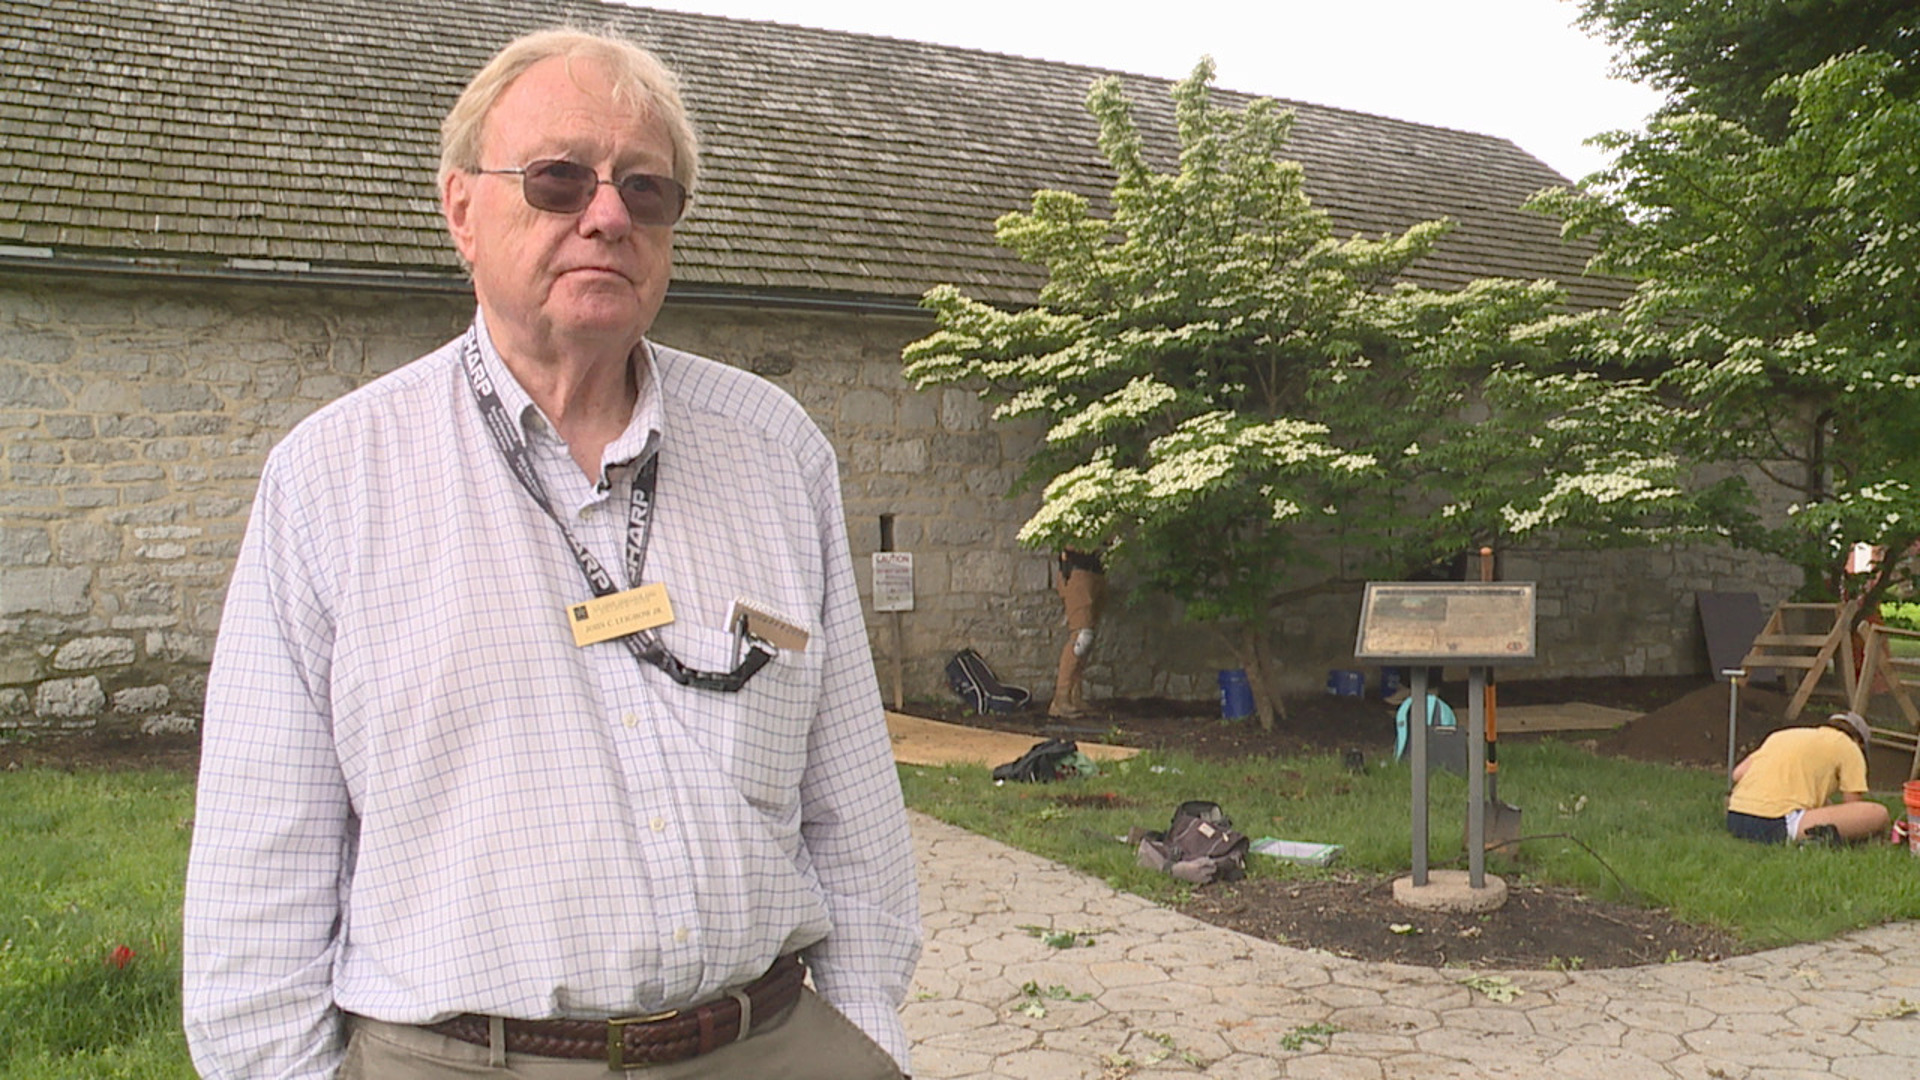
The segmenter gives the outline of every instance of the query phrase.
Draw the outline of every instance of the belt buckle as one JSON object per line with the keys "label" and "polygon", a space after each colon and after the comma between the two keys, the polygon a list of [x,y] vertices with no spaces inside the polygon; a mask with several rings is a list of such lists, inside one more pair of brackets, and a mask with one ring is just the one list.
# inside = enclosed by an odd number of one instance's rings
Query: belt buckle
{"label": "belt buckle", "polygon": [[[609,1070],[624,1072],[629,1068],[624,1062],[624,1031],[627,1027],[648,1024],[672,1019],[680,1015],[680,1010],[675,1009],[641,1016],[612,1018],[608,1020],[607,1059]],[[636,1069],[645,1065],[635,1065]]]}

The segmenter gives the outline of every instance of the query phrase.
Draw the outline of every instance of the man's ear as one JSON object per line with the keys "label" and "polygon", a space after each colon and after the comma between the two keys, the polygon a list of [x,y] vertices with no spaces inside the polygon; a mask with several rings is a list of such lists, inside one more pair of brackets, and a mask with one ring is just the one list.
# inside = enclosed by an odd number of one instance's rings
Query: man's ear
{"label": "man's ear", "polygon": [[452,239],[463,260],[471,265],[474,255],[474,241],[471,217],[473,192],[472,175],[458,169],[448,172],[441,182],[441,208]]}

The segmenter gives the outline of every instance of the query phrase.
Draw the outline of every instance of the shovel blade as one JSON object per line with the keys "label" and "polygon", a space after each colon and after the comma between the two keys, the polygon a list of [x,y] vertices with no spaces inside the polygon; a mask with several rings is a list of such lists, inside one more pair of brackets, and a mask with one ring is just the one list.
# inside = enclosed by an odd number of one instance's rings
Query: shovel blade
{"label": "shovel blade", "polygon": [[1521,810],[1517,807],[1499,800],[1493,800],[1486,803],[1484,817],[1484,843],[1488,850],[1506,845],[1503,850],[1510,850],[1521,838]]}

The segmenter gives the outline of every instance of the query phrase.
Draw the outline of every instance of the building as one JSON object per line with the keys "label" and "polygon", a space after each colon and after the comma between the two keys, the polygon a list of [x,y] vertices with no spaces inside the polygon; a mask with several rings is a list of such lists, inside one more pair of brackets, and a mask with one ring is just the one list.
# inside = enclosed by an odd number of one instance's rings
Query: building
{"label": "building", "polygon": [[[621,26],[680,68],[706,146],[705,179],[678,238],[677,277],[654,337],[767,375],[800,399],[839,447],[856,564],[878,546],[880,517],[893,514],[897,547],[915,553],[917,610],[900,618],[905,693],[939,693],[945,657],[972,644],[1010,681],[1045,686],[1059,638],[1046,554],[1019,550],[1012,538],[1033,502],[1003,497],[1037,431],[993,424],[971,392],[913,392],[899,377],[899,350],[933,326],[915,302],[929,285],[951,281],[979,298],[1021,304],[1041,279],[992,242],[992,221],[1047,186],[1100,195],[1109,182],[1082,99],[1100,70],[910,42],[593,3],[546,0],[88,0],[0,0],[0,618],[0,727],[188,726],[197,713],[228,571],[264,452],[302,415],[453,336],[471,316],[471,296],[439,217],[433,185],[438,120],[472,71],[516,33],[562,22]],[[1487,275],[1559,278],[1582,307],[1618,300],[1622,284],[1580,276],[1585,253],[1560,242],[1556,223],[1518,209],[1524,198],[1563,179],[1507,141],[1293,102],[1296,148],[1315,198],[1345,232],[1374,234],[1449,215],[1459,227],[1413,276],[1440,287]],[[1774,599],[1790,585],[1785,569],[1730,552],[1509,557],[1507,576],[1541,581],[1541,675],[1704,671],[1692,590],[1740,588]],[[1090,684],[1092,694],[1210,695],[1222,652],[1151,605],[1111,619]],[[1285,624],[1294,685],[1315,685],[1351,645],[1351,601],[1299,612]],[[1150,146],[1173,145],[1165,82],[1126,79]],[[885,682],[895,660],[893,627],[876,615],[873,638]]]}

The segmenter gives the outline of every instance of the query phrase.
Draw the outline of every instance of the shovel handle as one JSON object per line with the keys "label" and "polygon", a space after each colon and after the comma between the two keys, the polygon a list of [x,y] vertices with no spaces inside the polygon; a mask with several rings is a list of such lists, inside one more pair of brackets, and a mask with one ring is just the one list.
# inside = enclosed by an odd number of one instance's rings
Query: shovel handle
{"label": "shovel handle", "polygon": [[[1493,774],[1498,773],[1497,748],[1497,689],[1493,669],[1489,666],[1485,686],[1485,711],[1486,773]],[[1482,583],[1495,581],[1493,550],[1489,545],[1479,548],[1480,576]]]}

